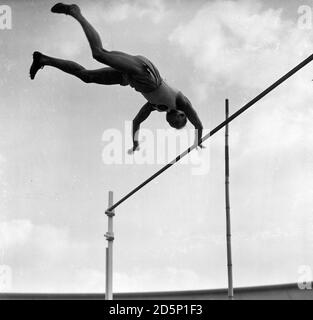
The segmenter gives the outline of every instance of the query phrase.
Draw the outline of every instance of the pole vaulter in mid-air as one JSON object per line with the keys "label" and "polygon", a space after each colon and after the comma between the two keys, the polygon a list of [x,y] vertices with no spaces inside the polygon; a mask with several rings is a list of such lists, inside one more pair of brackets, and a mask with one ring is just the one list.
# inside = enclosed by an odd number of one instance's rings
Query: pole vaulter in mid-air
{"label": "pole vaulter in mid-air", "polygon": [[139,143],[138,139],[140,126],[142,122],[146,120],[153,111],[166,112],[166,119],[170,126],[180,130],[187,124],[187,119],[192,123],[195,128],[195,140],[194,145],[203,148],[201,141],[203,129],[202,123],[188,98],[180,91],[172,87],[162,79],[158,70],[153,63],[143,56],[135,56],[119,51],[109,51],[103,48],[101,39],[98,33],[82,14],[80,8],[76,4],[68,5],[59,3],[51,8],[52,13],[65,14],[71,16],[79,22],[83,29],[90,45],[93,58],[99,62],[109,66],[98,70],[87,70],[82,66],[75,62],[60,59],[51,57],[38,52],[34,52],[32,65],[30,69],[30,78],[34,79],[38,71],[45,66],[52,66],[62,71],[75,76],[87,83],[95,83],[103,85],[118,85],[125,86],[129,85],[144,96],[147,102],[140,110],[133,121],[133,147],[128,151],[131,153],[139,149]]}

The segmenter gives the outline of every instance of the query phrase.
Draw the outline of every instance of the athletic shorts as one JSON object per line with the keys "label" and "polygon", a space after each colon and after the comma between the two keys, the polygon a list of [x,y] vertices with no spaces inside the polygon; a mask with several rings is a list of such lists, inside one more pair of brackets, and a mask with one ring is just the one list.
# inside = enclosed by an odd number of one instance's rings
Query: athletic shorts
{"label": "athletic shorts", "polygon": [[137,91],[139,92],[146,93],[151,92],[158,88],[162,84],[162,79],[158,70],[151,61],[146,58],[142,56],[136,56],[140,63],[142,67],[142,72],[138,74],[123,73],[123,82],[124,83],[120,84],[124,86],[129,85]]}

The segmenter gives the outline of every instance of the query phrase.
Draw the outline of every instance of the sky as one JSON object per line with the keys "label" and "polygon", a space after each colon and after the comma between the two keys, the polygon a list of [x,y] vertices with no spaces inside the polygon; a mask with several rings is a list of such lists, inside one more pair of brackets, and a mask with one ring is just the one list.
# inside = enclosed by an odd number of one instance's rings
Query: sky
{"label": "sky", "polygon": [[[28,73],[34,51],[78,62],[88,69],[96,69],[104,66],[93,60],[88,43],[78,23],[71,18],[50,13],[54,1],[5,1],[12,11],[12,28],[0,31],[0,268],[1,272],[0,290],[14,292],[105,292],[105,258],[107,219],[104,213],[108,204],[108,190],[114,191],[114,199],[118,200],[161,167],[192,141],[192,125],[179,132],[169,128],[162,114],[155,113],[144,123],[141,138],[144,148],[134,156],[127,156],[127,149],[131,147],[130,123],[144,102],[144,98],[130,87],[89,85],[48,66],[38,73],[35,81],[29,80]],[[218,0],[84,1],[77,1],[86,17],[100,33],[105,48],[147,56],[158,68],[162,76],[191,100],[201,119],[206,133],[225,119],[224,99],[229,98],[231,114],[311,54],[313,47],[312,19],[313,1]],[[313,266],[313,132],[312,128],[313,64],[307,66],[230,125],[230,181],[234,287],[297,282],[304,267],[309,271]],[[224,175],[224,130],[205,143],[206,149],[194,152],[181,164],[177,164],[116,209],[114,253],[114,292],[127,292],[212,289],[227,286]],[[165,149],[164,134],[173,140]],[[310,14],[303,19],[303,4]]]}

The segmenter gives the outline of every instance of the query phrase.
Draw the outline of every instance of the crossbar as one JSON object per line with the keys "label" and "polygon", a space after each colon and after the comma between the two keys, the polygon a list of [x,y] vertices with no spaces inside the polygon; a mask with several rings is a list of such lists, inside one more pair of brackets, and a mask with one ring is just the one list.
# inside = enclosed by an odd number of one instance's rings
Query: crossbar
{"label": "crossbar", "polygon": [[[226,120],[220,124],[209,133],[203,137],[200,141],[201,144],[219,131],[229,123],[239,116],[280,85],[304,67],[308,64],[313,60],[313,54],[306,59],[266,89],[245,105]],[[193,145],[186,150],[150,177],[134,189],[108,209],[108,211],[112,211],[119,206],[133,195],[168,169],[187,155],[192,151],[197,148],[197,145]]]}

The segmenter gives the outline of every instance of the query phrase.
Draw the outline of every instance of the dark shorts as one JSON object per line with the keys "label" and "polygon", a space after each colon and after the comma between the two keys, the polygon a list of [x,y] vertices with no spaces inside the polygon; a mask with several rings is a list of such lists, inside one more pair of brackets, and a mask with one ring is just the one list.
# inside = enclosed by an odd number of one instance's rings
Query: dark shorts
{"label": "dark shorts", "polygon": [[158,70],[152,62],[146,58],[142,56],[136,56],[136,58],[141,65],[142,70],[139,74],[135,74],[123,73],[123,83],[120,85],[129,85],[137,91],[139,92],[146,93],[151,92],[158,88],[162,84],[162,79]]}

